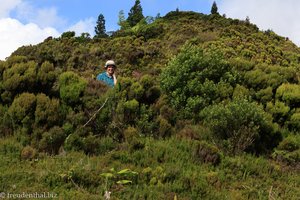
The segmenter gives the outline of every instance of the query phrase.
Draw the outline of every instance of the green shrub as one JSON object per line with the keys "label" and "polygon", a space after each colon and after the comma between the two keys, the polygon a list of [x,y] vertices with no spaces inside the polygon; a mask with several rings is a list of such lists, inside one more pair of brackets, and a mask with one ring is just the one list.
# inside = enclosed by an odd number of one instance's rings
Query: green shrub
{"label": "green shrub", "polygon": [[64,132],[62,128],[57,126],[52,127],[49,131],[42,134],[42,137],[40,141],[39,142],[39,150],[52,154],[56,154],[58,153],[60,148],[63,144],[65,140],[66,137]]}
{"label": "green shrub", "polygon": [[[14,126],[25,127],[29,132],[31,128],[34,121],[34,114],[36,106],[36,97],[34,94],[28,93],[22,93],[19,97],[15,98],[11,106],[9,107],[8,112],[13,122]],[[15,127],[13,128],[17,128],[19,127]]]}
{"label": "green shrub", "polygon": [[234,89],[232,97],[234,99],[240,99],[238,98],[247,99],[250,95],[250,94],[249,90],[245,87],[241,85],[237,84],[235,88]]}
{"label": "green shrub", "polygon": [[300,86],[296,84],[293,84],[285,83],[283,84],[277,88],[276,93],[276,98],[284,102],[286,102],[287,105],[293,108],[294,107],[300,103]]}
{"label": "green shrub", "polygon": [[1,138],[0,143],[0,154],[3,155],[7,155],[11,157],[9,158],[17,158],[19,159],[20,154],[22,150],[23,146],[12,137],[8,138]]}
{"label": "green shrub", "polygon": [[128,127],[128,128],[124,130],[124,135],[125,141],[129,143],[133,141],[132,140],[139,137],[139,134],[137,129],[131,126]]}
{"label": "green shrub", "polygon": [[190,126],[186,126],[183,128],[178,132],[177,131],[177,135],[175,135],[179,138],[182,138],[195,140],[199,140],[200,138],[200,137],[197,130],[196,129],[196,128]]}
{"label": "green shrub", "polygon": [[168,96],[172,105],[178,110],[183,111],[184,118],[188,118],[199,112],[202,109],[218,99],[221,95],[221,88],[222,84],[218,85],[218,84],[222,79],[226,80],[226,72],[229,72],[229,65],[223,58],[222,54],[218,51],[206,51],[200,47],[190,44],[186,44],[179,54],[174,58],[162,72],[161,77],[161,86],[163,90]]}
{"label": "green shrub", "polygon": [[221,104],[208,107],[203,110],[200,114],[201,118],[204,120],[204,124],[211,129],[213,134],[217,139],[224,140],[229,142],[229,151],[236,153],[246,150],[258,153],[260,153],[273,148],[277,145],[280,139],[280,135],[276,131],[275,127],[272,123],[272,119],[260,106],[255,103],[252,103],[246,100],[241,99],[230,102],[227,104]]}
{"label": "green shrub", "polygon": [[266,106],[266,111],[272,114],[274,121],[279,123],[279,124],[283,125],[287,119],[290,109],[289,105],[288,107],[284,102],[279,101],[275,101],[275,105],[273,102],[268,102]]}
{"label": "green shrub", "polygon": [[300,149],[290,152],[282,150],[275,150],[275,151],[272,155],[272,157],[278,161],[285,163],[292,166],[296,166],[299,165],[300,161]]}
{"label": "green shrub", "polygon": [[53,85],[54,81],[55,82],[57,74],[56,75],[55,69],[53,64],[47,61],[45,61],[41,66],[37,74],[37,78],[42,85],[48,89],[50,89]]}
{"label": "green shrub", "polygon": [[153,86],[151,87],[147,90],[145,91],[144,96],[142,101],[148,104],[152,104],[155,103],[156,100],[160,97],[161,93],[161,89],[157,86]]}
{"label": "green shrub", "polygon": [[59,86],[60,96],[63,101],[69,105],[73,105],[79,102],[80,100],[80,98],[84,91],[87,84],[86,80],[80,77],[75,73],[70,71],[62,73],[59,77]]}
{"label": "green shrub", "polygon": [[193,154],[195,161],[199,161],[205,163],[211,163],[211,164],[216,166],[217,165],[221,162],[221,157],[219,149],[215,146],[208,143],[204,141],[201,141],[196,143],[195,149]]}
{"label": "green shrub", "polygon": [[163,33],[163,28],[162,26],[155,23],[153,23],[148,25],[147,25],[140,28],[139,29],[137,32],[138,37],[139,36],[143,36],[146,40],[157,37],[162,33]]}
{"label": "green shrub", "polygon": [[260,102],[265,104],[273,99],[273,94],[272,89],[273,91],[272,87],[267,87],[267,88],[259,90],[256,94],[256,97]]}
{"label": "green shrub", "polygon": [[172,131],[172,126],[167,120],[162,117],[159,117],[157,118],[159,127],[158,128],[158,136],[163,138],[170,137],[172,135],[173,129]]}
{"label": "green shrub", "polygon": [[82,151],[87,154],[92,155],[101,155],[106,153],[112,150],[116,147],[117,144],[112,137],[110,137],[103,135],[94,135],[90,132],[84,128],[81,128],[72,133],[67,136],[64,142],[64,148],[69,151],[73,150],[74,151]]}
{"label": "green shrub", "polygon": [[3,76],[3,88],[6,90],[10,91],[15,94],[17,93],[24,92],[32,92],[36,90],[37,89],[36,85],[37,81],[37,72],[36,74],[37,69],[37,65],[38,64],[33,61],[28,61],[30,62],[22,63],[17,63],[15,64],[10,68],[4,71]]}
{"label": "green shrub", "polygon": [[288,136],[280,142],[277,148],[280,150],[288,151],[290,152],[300,149],[300,135],[296,134],[298,135],[290,135]]}
{"label": "green shrub", "polygon": [[101,140],[99,144],[99,147],[97,149],[97,154],[104,154],[109,152],[113,150],[118,147],[118,143],[116,141],[115,142],[113,138],[109,137],[105,137],[101,138]]}
{"label": "green shrub", "polygon": [[177,132],[176,136],[180,138],[182,138],[194,140],[204,140],[208,142],[213,142],[213,137],[210,129],[209,128],[202,125],[186,125],[186,126],[182,128],[179,132]]}
{"label": "green shrub", "polygon": [[[119,110],[120,114],[122,114],[123,114],[124,118],[123,119],[124,121],[130,124],[134,124],[134,122],[138,114],[139,108],[139,103],[136,99],[132,99],[132,100],[127,101],[123,103],[123,108],[122,107],[122,103],[121,105],[119,102],[117,110]],[[122,112],[122,108],[123,109],[123,113]]]}
{"label": "green shrub", "polygon": [[35,158],[36,156],[36,150],[30,146],[27,146],[23,148],[21,152],[21,158],[25,160],[31,160]]}
{"label": "green shrub", "polygon": [[36,104],[35,117],[35,121],[36,125],[41,126],[51,127],[58,124],[62,120],[59,109],[59,100],[55,99],[51,99],[47,96],[44,94],[38,94],[36,97]]}
{"label": "green shrub", "polygon": [[13,133],[13,129],[12,120],[8,113],[8,106],[2,106],[0,103],[0,137],[5,136],[12,135]]}
{"label": "green shrub", "polygon": [[129,99],[134,99],[138,100],[138,101],[142,99],[144,93],[144,89],[142,85],[140,83],[136,82],[134,82],[131,86],[129,92],[128,97],[129,95]]}
{"label": "green shrub", "polygon": [[296,131],[300,131],[300,113],[299,111],[294,113],[291,116],[289,121],[286,121],[286,123],[288,126],[290,130]]}
{"label": "green shrub", "polygon": [[61,38],[71,38],[75,36],[75,32],[73,31],[66,31],[68,32],[64,32],[61,34]]}
{"label": "green shrub", "polygon": [[83,137],[81,137],[77,134],[75,133],[73,133],[69,135],[68,136],[65,141],[64,144],[64,148],[67,150],[72,150],[79,151],[84,149],[84,144]]}
{"label": "green shrub", "polygon": [[91,134],[87,136],[82,139],[83,143],[83,149],[86,154],[90,154],[91,155],[96,153],[97,149],[100,145],[99,145],[101,138],[98,137],[98,139],[95,135],[91,135]]}

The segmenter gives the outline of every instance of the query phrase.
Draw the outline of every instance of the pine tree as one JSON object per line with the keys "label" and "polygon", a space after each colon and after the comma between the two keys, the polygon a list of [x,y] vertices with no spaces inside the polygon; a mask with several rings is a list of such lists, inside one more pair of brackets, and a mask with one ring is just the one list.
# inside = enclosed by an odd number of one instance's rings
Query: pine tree
{"label": "pine tree", "polygon": [[211,12],[211,14],[220,14],[218,12],[218,8],[216,2],[214,1],[212,5]]}
{"label": "pine tree", "polygon": [[95,37],[100,38],[102,38],[107,37],[105,25],[105,20],[103,15],[101,13],[98,17],[98,19],[96,23],[95,32],[96,33]]}
{"label": "pine tree", "polygon": [[142,9],[141,5],[140,0],[136,0],[134,6],[131,8],[129,14],[128,12],[128,16],[127,20],[130,26],[132,27],[134,26],[144,18],[142,11]]}

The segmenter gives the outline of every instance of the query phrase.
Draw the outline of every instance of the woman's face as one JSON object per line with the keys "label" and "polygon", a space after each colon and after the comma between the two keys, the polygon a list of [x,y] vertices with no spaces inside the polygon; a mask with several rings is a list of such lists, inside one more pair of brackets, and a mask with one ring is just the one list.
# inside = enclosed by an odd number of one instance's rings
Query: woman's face
{"label": "woman's face", "polygon": [[114,74],[115,68],[115,67],[111,65],[106,67],[108,68],[106,69],[107,73],[111,76]]}

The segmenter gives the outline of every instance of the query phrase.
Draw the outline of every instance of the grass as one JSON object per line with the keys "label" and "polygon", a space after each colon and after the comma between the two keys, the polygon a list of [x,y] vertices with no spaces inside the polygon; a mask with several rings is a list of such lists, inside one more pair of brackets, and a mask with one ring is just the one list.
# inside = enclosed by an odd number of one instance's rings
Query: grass
{"label": "grass", "polygon": [[201,163],[194,156],[195,141],[182,139],[171,138],[163,140],[155,140],[151,138],[143,138],[139,139],[144,143],[144,148],[134,150],[126,143],[121,144],[114,150],[102,155],[86,155],[82,152],[68,152],[64,155],[58,155],[52,156],[41,153],[34,159],[22,159],[20,155],[23,148],[21,144],[17,142],[15,138],[0,139],[0,192],[18,193],[51,192],[57,194],[59,199],[104,199],[105,185],[105,179],[99,174],[107,172],[112,168],[118,170],[129,169],[138,173],[137,177],[126,177],[133,182],[127,185],[116,184],[119,177],[113,177],[110,181],[108,189],[111,193],[111,199],[174,199],[175,195],[179,199],[271,199],[297,199],[300,195],[300,174],[296,169],[288,169],[278,163],[263,157],[256,157],[248,154],[232,157],[222,155],[221,163],[214,167],[211,163]]}

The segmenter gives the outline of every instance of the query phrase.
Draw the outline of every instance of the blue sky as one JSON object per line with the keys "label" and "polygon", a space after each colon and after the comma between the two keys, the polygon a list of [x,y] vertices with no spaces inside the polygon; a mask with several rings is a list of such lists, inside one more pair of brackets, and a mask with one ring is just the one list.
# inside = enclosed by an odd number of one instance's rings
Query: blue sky
{"label": "blue sky", "polygon": [[[104,15],[106,22],[106,29],[109,31],[118,29],[117,20],[118,22],[118,14],[120,10],[123,10],[126,16],[135,2],[135,0],[112,0],[108,1],[102,0],[24,0],[23,3],[25,8],[17,8],[11,12],[11,17],[17,19],[23,23],[27,23],[32,22],[33,18],[32,14],[24,15],[24,11],[19,11],[26,8],[27,12],[31,9],[44,11],[55,10],[55,16],[52,15],[52,22],[57,21],[56,23],[51,23],[49,18],[49,25],[53,26],[61,32],[65,31],[66,27],[71,26],[82,20],[92,19],[95,21],[100,13]],[[171,0],[167,1],[159,0],[142,0],[141,3],[143,10],[143,14],[146,16],[156,16],[159,12],[162,16],[178,7],[181,10],[191,10],[208,14],[212,5],[212,1],[208,0]]]}
{"label": "blue sky", "polygon": [[[93,35],[97,17],[100,13],[104,15],[106,22],[106,31],[115,30],[119,28],[117,24],[119,11],[123,10],[126,16],[134,4],[135,0],[46,0],[0,0],[0,60],[3,60],[19,47],[23,45],[36,44],[42,41],[49,36],[59,37],[62,32],[73,30],[78,36],[83,32],[88,32]],[[244,19],[248,16],[251,22],[257,24],[261,30],[271,29],[278,34],[289,38],[298,45],[300,45],[300,24],[298,20],[300,17],[300,0],[294,0],[216,0],[220,14],[224,14],[228,17],[240,19]],[[179,10],[200,12],[205,14],[209,14],[213,0],[141,0],[144,16],[156,16],[159,12],[162,17],[167,13],[178,8]]]}

